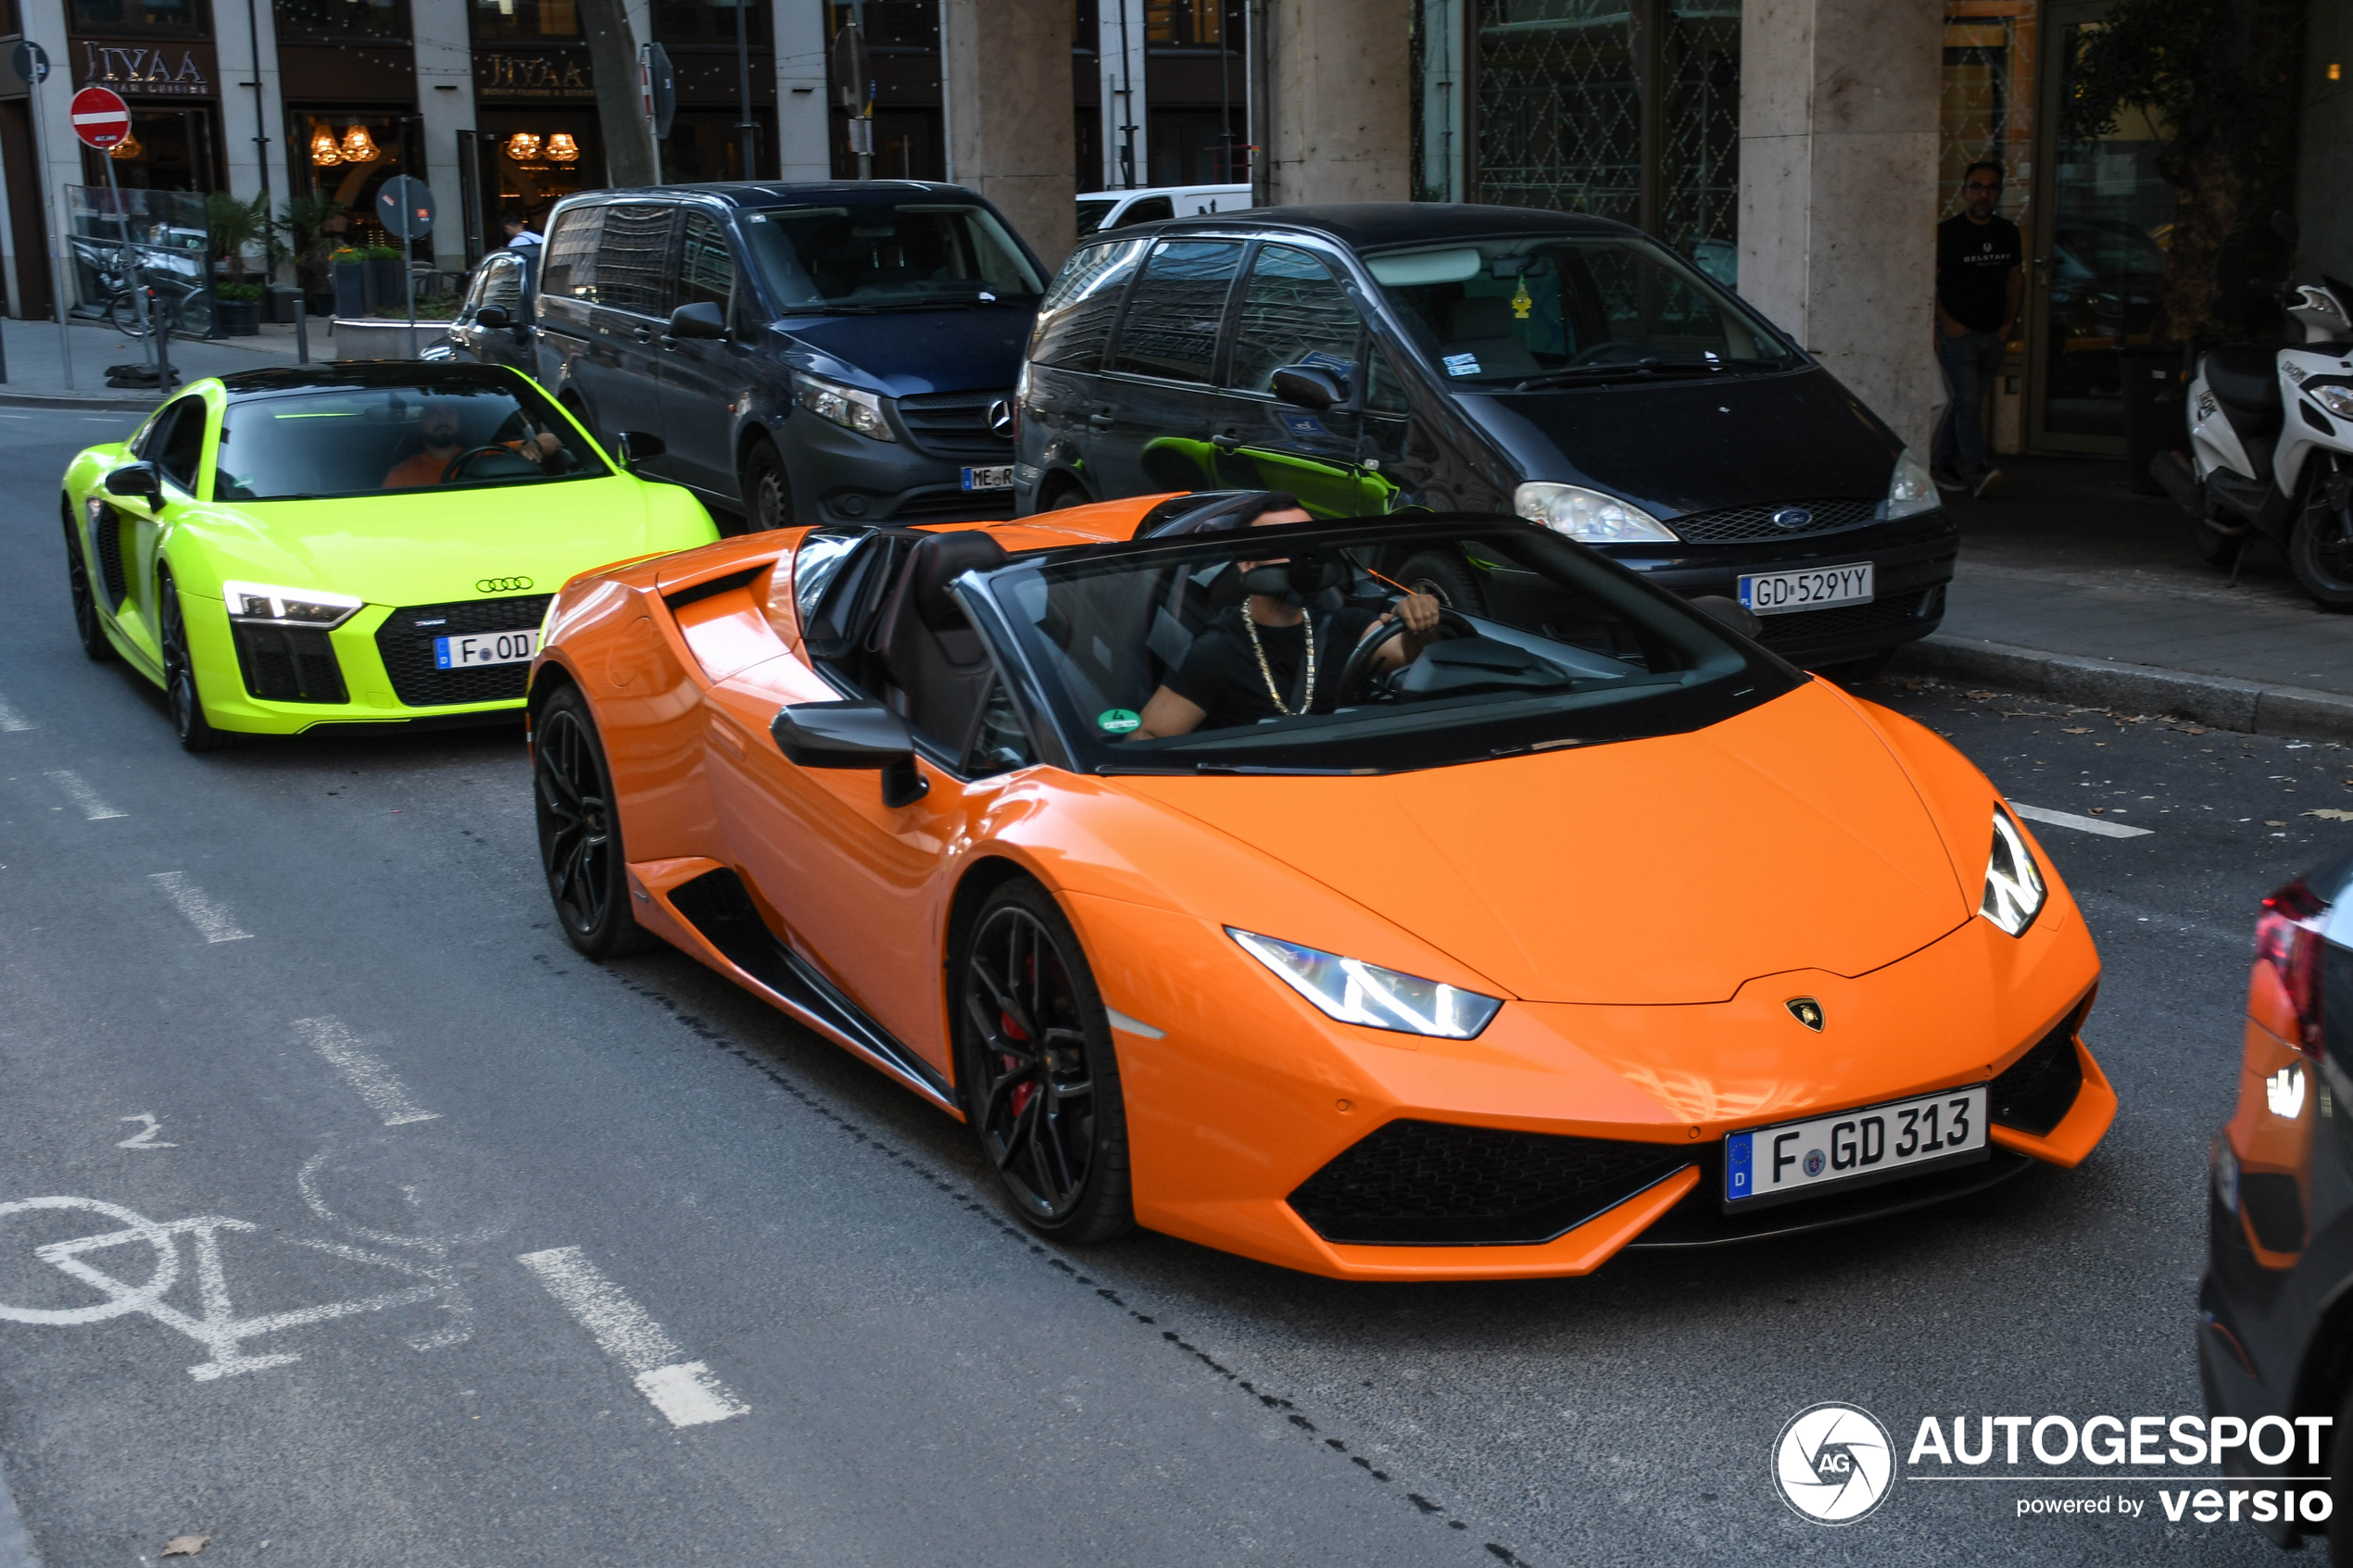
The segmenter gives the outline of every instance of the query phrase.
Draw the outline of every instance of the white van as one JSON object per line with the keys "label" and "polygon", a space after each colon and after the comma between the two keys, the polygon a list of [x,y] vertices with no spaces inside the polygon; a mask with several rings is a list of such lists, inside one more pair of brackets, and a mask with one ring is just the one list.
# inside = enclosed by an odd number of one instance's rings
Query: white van
{"label": "white van", "polygon": [[1252,186],[1244,184],[1172,186],[1083,193],[1076,197],[1078,236],[1082,239],[1096,232],[1158,220],[1240,211],[1252,207]]}

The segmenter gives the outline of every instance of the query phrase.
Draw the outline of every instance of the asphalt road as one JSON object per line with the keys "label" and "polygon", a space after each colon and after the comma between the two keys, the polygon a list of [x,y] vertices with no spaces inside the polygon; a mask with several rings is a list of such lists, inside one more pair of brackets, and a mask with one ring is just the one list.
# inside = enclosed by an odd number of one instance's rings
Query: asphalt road
{"label": "asphalt road", "polygon": [[[128,421],[0,413],[0,1473],[38,1561],[55,1568],[153,1562],[174,1537],[207,1536],[206,1563],[490,1565],[695,1562],[1214,1564],[1747,1562],[1762,1553],[1828,1562],[2269,1562],[2248,1527],[2164,1522],[2152,1486],[2072,1464],[2076,1483],[1902,1484],[1870,1520],[1839,1531],[1804,1522],[1779,1499],[1767,1456],[1795,1411],[1834,1399],[1872,1410],[1906,1447],[1923,1415],[2196,1412],[2192,1321],[2207,1140],[2228,1109],[2255,901],[2299,868],[2353,845],[2353,826],[2300,813],[2353,805],[2346,752],[1894,684],[1870,692],[1950,733],[2018,801],[2154,830],[2131,839],[2037,829],[2091,919],[2108,969],[2088,1035],[2123,1099],[2118,1126],[2091,1162],[1903,1219],[1733,1250],[1624,1255],[1591,1279],[1483,1286],[1365,1287],[1302,1277],[1149,1235],[1080,1253],[1032,1243],[996,1199],[960,1127],[677,954],[588,965],[552,929],[536,877],[523,752],[512,732],[259,746],[194,759],[173,746],[157,696],[123,667],[86,663],[70,635],[54,483],[70,451]],[[2145,1513],[2019,1518],[2020,1498],[2132,1496]],[[1706,911],[1680,894],[1639,911],[1666,939]]]}

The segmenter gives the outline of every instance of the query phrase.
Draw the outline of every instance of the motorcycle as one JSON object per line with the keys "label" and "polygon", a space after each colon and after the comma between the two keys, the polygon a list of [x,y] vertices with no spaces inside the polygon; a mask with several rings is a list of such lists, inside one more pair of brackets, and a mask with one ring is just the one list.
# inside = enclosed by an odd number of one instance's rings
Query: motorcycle
{"label": "motorcycle", "polygon": [[2195,543],[2202,558],[2217,567],[2235,567],[2249,539],[2259,534],[2279,544],[2299,585],[2324,609],[2353,612],[2353,285],[2323,274],[2321,282],[2284,288],[2281,301],[2304,332],[2304,343],[2291,345],[2222,345],[2205,353],[2188,392],[2186,416],[2191,453],[2160,452],[2152,462],[2152,476],[2192,518]]}

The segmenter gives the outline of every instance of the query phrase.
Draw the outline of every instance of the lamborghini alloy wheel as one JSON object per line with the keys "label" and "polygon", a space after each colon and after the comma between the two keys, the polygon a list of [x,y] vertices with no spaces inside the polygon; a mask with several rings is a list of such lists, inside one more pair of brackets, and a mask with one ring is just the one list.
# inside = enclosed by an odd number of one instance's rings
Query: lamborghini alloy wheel
{"label": "lamborghini alloy wheel", "polygon": [[967,1110],[982,1148],[1025,1221],[1040,1233],[1074,1244],[1109,1239],[1133,1225],[1124,1105],[1107,1018],[1075,934],[1050,895],[1033,882],[1016,881],[997,889],[981,907],[959,967],[956,1000]]}
{"label": "lamborghini alloy wheel", "polygon": [[586,704],[577,689],[567,685],[543,705],[532,727],[536,822],[544,869],[551,899],[567,939],[584,955],[599,960],[645,950],[654,940],[637,925],[631,909],[626,870],[605,756]]}
{"label": "lamborghini alloy wheel", "polygon": [[95,595],[69,503],[65,508],[64,531],[71,603],[77,633],[87,658],[94,662],[110,662],[119,657],[105,629],[95,600]]}
{"label": "lamborghini alloy wheel", "polygon": [[165,692],[174,729],[183,748],[191,752],[215,751],[230,744],[231,737],[211,726],[207,716],[189,646],[182,602],[169,568],[158,568],[157,589],[160,613],[160,638]]}

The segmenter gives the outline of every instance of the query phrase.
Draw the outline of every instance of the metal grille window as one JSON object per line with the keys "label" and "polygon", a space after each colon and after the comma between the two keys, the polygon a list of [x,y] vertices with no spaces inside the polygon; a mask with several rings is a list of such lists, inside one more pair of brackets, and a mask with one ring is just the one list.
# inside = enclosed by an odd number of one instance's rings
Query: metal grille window
{"label": "metal grille window", "polygon": [[1360,322],[1345,294],[1323,264],[1309,253],[1287,245],[1265,245],[1256,256],[1240,304],[1229,384],[1254,393],[1270,393],[1275,370],[1288,366],[1315,363],[1350,379],[1354,372]]}
{"label": "metal grille window", "polygon": [[648,316],[662,315],[664,282],[674,210],[667,206],[630,205],[607,207],[597,261],[597,297],[598,304]]}
{"label": "metal grille window", "polygon": [[1111,370],[1176,381],[1209,383],[1226,302],[1243,250],[1239,242],[1164,242],[1155,249],[1132,294],[1113,355]]}

